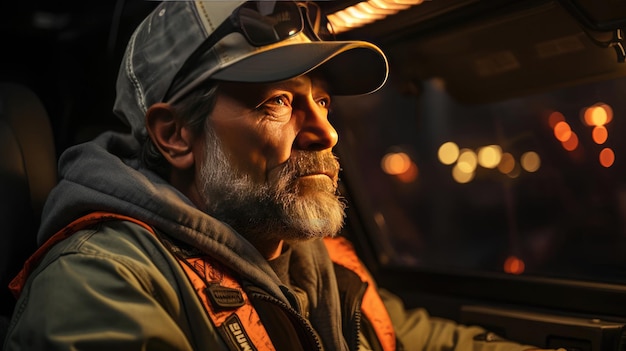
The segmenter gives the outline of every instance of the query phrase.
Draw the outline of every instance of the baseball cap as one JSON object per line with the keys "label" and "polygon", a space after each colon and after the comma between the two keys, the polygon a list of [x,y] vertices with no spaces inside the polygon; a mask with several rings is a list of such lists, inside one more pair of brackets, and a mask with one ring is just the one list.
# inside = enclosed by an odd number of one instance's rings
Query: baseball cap
{"label": "baseball cap", "polygon": [[[382,50],[375,45],[365,41],[348,41],[322,40],[304,30],[277,39],[267,44],[252,43],[245,30],[233,30],[218,38],[216,31],[223,27],[225,22],[231,21],[246,1],[234,0],[227,1],[210,0],[206,1],[164,1],[157,6],[134,31],[127,45],[118,75],[114,113],[128,123],[136,137],[145,135],[144,118],[147,109],[155,103],[176,101],[209,79],[237,82],[269,82],[285,80],[316,70],[322,73],[328,82],[331,95],[359,95],[374,92],[384,85],[388,74],[388,62]],[[273,1],[261,0],[263,7],[271,8]],[[193,54],[194,64],[184,64]]]}

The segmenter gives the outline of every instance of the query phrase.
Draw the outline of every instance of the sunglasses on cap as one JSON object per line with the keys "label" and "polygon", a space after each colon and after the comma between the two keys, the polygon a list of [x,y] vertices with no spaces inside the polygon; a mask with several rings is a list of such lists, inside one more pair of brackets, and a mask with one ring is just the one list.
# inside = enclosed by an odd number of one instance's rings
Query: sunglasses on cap
{"label": "sunglasses on cap", "polygon": [[312,40],[318,41],[335,40],[332,27],[318,5],[310,1],[303,2],[259,0],[261,1],[249,1],[236,8],[230,16],[217,27],[201,45],[192,52],[175,75],[165,95],[165,101],[178,89],[174,89],[180,82],[193,68],[203,54],[228,34],[235,32],[241,33],[250,45],[257,47],[278,43],[303,32]]}

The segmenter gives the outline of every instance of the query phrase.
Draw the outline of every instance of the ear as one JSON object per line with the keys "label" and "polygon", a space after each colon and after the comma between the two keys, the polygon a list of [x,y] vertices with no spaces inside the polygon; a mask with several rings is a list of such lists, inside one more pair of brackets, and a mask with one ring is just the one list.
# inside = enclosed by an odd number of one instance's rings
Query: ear
{"label": "ear", "polygon": [[186,128],[176,114],[172,106],[166,103],[156,103],[150,107],[146,113],[145,119],[147,132],[152,141],[167,160],[174,168],[185,169],[192,167],[194,165],[192,133]]}

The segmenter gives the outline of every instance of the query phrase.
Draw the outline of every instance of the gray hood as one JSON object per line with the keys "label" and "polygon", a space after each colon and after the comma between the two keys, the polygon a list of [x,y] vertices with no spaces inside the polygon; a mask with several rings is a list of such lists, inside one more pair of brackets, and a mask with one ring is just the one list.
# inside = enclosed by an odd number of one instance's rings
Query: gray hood
{"label": "gray hood", "polygon": [[283,294],[275,287],[279,281],[266,261],[250,243],[226,224],[206,214],[195,207],[187,197],[153,172],[139,166],[139,161],[135,157],[139,149],[139,143],[130,135],[109,132],[100,136],[93,141],[72,147],[62,154],[59,163],[60,182],[51,192],[43,210],[42,223],[38,236],[39,244],[78,217],[94,211],[109,211],[133,217],[145,222],[163,232],[207,252],[234,269],[255,280],[259,277],[266,277],[273,281],[263,282],[263,287],[279,296]]}

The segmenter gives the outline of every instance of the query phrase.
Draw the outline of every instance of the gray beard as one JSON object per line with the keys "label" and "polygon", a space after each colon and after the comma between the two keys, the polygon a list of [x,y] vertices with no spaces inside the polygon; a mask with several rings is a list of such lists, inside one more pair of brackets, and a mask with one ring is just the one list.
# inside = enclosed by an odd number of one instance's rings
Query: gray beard
{"label": "gray beard", "polygon": [[299,184],[299,175],[326,170],[336,175],[339,167],[336,158],[330,153],[299,151],[291,156],[274,178],[262,183],[256,183],[248,175],[236,173],[212,128],[207,127],[206,158],[200,170],[201,184],[207,213],[228,224],[250,241],[276,240],[297,241],[336,235],[344,224],[346,202],[337,193],[337,179],[312,179],[305,187]]}

